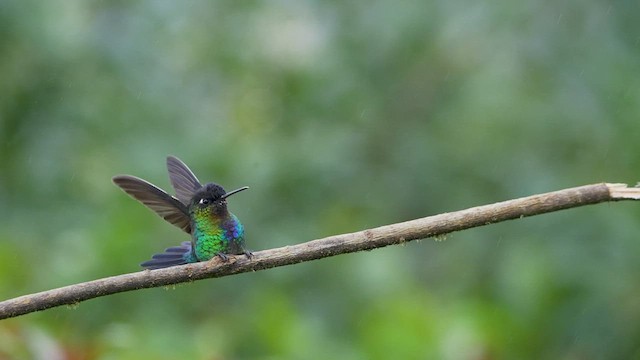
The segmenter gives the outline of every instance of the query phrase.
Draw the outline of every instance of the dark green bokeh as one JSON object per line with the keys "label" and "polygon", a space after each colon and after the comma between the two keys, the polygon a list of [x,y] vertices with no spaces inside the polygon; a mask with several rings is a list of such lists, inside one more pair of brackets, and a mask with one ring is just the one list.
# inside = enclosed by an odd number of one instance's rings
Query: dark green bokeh
{"label": "dark green bokeh", "polygon": [[[230,189],[249,184],[251,190],[230,200],[230,208],[245,223],[248,247],[259,250],[565,187],[605,181],[634,183],[640,179],[640,58],[638,10],[636,3],[588,1],[515,3],[499,1],[314,2],[160,1],[42,2],[0,1],[0,261],[0,299],[140,269],[137,264],[162,249],[189,238],[113,187],[109,178],[118,173],[132,173],[168,189],[164,157],[173,153],[187,162],[203,181],[215,181]],[[640,206],[631,202],[581,208],[452,234],[439,243],[430,240],[282,268],[163,289],[144,290],[95,299],[73,308],[54,309],[0,322],[0,358],[38,358],[58,352],[73,359],[113,359],[339,358],[343,359],[436,358],[449,359],[630,358],[640,355],[640,261]]]}

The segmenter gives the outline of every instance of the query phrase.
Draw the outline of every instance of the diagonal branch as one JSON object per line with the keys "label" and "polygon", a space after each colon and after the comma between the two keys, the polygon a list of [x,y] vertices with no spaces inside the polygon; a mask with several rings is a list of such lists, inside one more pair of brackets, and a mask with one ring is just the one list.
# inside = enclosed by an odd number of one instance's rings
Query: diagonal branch
{"label": "diagonal branch", "polygon": [[127,291],[156,287],[265,269],[319,259],[327,257],[399,244],[413,240],[441,235],[474,227],[581,206],[611,201],[628,200],[640,200],[640,187],[628,187],[624,184],[601,183],[573,188],[511,200],[379,227],[353,233],[337,235],[289,246],[257,252],[252,259],[231,256],[226,263],[217,258],[211,261],[172,267],[153,271],[148,270],[90,281],[23,296],[0,302],[0,320],[63,305],[75,304],[85,300]]}

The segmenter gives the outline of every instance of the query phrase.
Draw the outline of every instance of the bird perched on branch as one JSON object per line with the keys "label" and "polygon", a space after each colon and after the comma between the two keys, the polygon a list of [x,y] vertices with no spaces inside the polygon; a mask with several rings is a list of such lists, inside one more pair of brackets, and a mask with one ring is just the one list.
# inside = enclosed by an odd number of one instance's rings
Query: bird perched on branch
{"label": "bird perched on branch", "polygon": [[213,183],[202,185],[187,165],[174,156],[168,156],[166,161],[170,179],[177,196],[172,196],[156,186],[142,179],[129,175],[113,176],[112,181],[130,196],[139,201],[170,223],[192,235],[191,241],[182,242],[180,246],[167,248],[163,253],[153,255],[151,260],[145,262],[140,265],[148,269],[158,269],[172,266],[209,260],[218,255],[225,262],[228,254],[245,254],[249,259],[253,254],[244,247],[244,228],[238,218],[227,209],[227,197],[247,189],[247,186],[228,192],[220,185]]}

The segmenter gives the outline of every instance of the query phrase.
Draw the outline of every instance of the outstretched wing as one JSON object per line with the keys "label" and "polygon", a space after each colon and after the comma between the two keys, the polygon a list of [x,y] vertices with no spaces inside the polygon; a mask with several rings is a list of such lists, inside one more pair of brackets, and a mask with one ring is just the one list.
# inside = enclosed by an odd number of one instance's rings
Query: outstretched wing
{"label": "outstretched wing", "polygon": [[176,196],[181,203],[188,206],[194,195],[202,186],[198,179],[188,167],[186,164],[176,157],[172,156],[167,156],[167,167],[172,185],[176,193]]}
{"label": "outstretched wing", "polygon": [[187,207],[177,199],[171,196],[161,189],[150,183],[142,179],[128,175],[119,175],[112,178],[113,182],[129,195],[144,204],[160,216],[170,223],[182,229],[187,233],[191,233],[190,220]]}

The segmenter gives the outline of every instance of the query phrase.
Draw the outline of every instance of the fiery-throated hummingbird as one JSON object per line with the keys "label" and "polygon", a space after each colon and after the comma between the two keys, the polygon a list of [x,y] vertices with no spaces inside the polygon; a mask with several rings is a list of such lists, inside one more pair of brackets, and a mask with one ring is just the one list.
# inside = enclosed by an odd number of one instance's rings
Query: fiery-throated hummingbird
{"label": "fiery-throated hummingbird", "polygon": [[170,223],[192,235],[191,241],[182,242],[180,246],[167,248],[163,253],[153,255],[152,259],[139,265],[148,269],[158,269],[172,266],[209,260],[217,255],[223,260],[227,261],[227,254],[244,254],[250,258],[253,254],[244,248],[244,229],[238,218],[227,210],[227,197],[249,188],[245,186],[229,192],[215,182],[202,185],[185,163],[173,156],[168,156],[166,161],[171,183],[176,193],[175,197],[145,180],[129,175],[113,176],[112,181],[130,196],[139,201]]}

